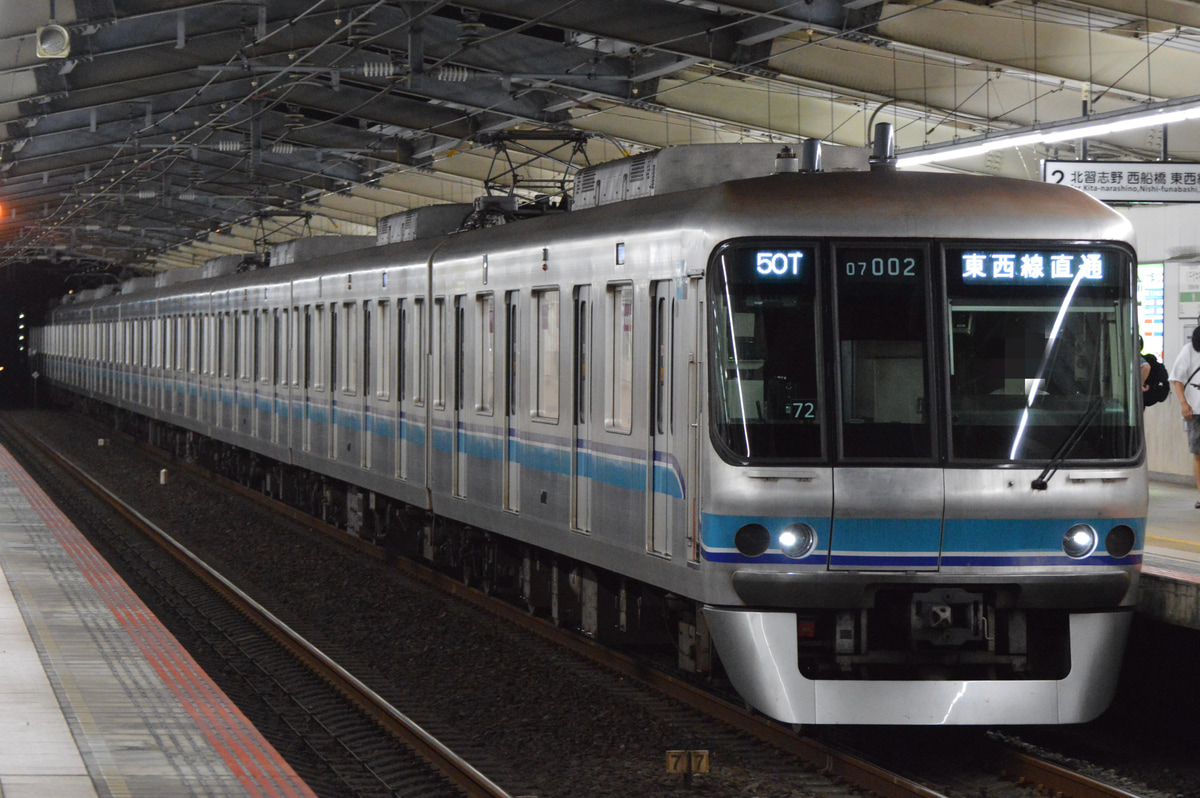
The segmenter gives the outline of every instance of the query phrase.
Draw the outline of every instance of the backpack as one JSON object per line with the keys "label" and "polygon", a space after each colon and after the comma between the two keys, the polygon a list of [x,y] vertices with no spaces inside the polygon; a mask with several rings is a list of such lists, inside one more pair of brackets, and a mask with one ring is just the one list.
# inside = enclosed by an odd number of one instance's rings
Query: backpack
{"label": "backpack", "polygon": [[1148,407],[1165,400],[1170,395],[1169,375],[1165,365],[1160,362],[1152,355],[1144,355],[1145,360],[1150,364],[1151,369],[1145,381],[1148,389],[1143,392],[1144,406]]}

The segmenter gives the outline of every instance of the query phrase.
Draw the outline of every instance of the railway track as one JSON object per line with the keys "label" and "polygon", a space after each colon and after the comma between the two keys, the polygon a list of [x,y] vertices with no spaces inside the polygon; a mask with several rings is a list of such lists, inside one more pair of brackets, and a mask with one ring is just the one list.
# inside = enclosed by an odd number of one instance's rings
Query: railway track
{"label": "railway track", "polygon": [[[262,703],[271,707],[277,720],[297,733],[294,739],[306,740],[308,750],[300,759],[308,763],[301,773],[323,794],[432,796],[465,795],[474,798],[510,798],[509,793],[384,699],[163,530],[42,439],[21,433],[5,422],[6,438],[19,437],[88,489],[156,547],[151,552],[138,543],[121,542],[115,536],[106,542],[124,549],[126,563],[137,562],[138,570],[158,594],[169,598],[177,613],[220,654],[225,666],[237,670]],[[178,568],[164,567],[158,552],[168,553]]]}
{"label": "railway track", "polygon": [[[524,611],[416,563],[400,560],[391,565],[423,582],[462,599],[514,625],[530,631],[622,675],[651,686],[682,705],[713,718],[764,745],[803,762],[816,776],[845,784],[848,791],[889,798],[998,795],[996,784],[1026,786],[1065,798],[1129,798],[1132,794],[1093,780],[1049,762],[1003,746],[995,746],[987,754],[993,773],[1003,773],[1008,781],[998,781],[994,775],[979,782],[947,789],[923,784],[879,766],[839,746],[804,736],[639,661],[529,615]],[[379,723],[395,723],[400,712],[374,703],[378,695],[312,647],[300,644],[308,670],[330,669],[320,679],[336,684],[339,695],[352,695],[355,706]],[[384,560],[384,554],[376,547],[360,541],[258,493],[202,471],[200,475],[259,504],[267,506],[369,556]],[[148,522],[89,477],[94,490],[123,506],[122,515],[140,525]],[[205,576],[199,577],[224,589],[232,587],[227,580],[192,562],[187,567]],[[270,633],[280,645],[294,645],[299,636],[285,626]],[[194,468],[157,451],[146,449],[178,470]],[[238,612],[248,614],[258,611],[253,600],[245,596]],[[421,755],[436,761],[442,754],[435,743]],[[453,781],[470,791],[469,777],[455,776]],[[503,791],[468,794],[504,795]],[[417,749],[430,743],[415,742]],[[412,733],[401,728],[396,734]]]}

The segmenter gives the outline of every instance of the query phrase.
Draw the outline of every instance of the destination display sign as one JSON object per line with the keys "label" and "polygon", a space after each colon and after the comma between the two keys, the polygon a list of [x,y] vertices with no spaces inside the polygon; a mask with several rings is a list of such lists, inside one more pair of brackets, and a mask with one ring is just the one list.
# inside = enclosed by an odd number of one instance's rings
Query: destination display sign
{"label": "destination display sign", "polygon": [[972,248],[947,251],[947,269],[950,274],[957,274],[965,285],[1068,286],[1077,280],[1082,285],[1114,285],[1118,269],[1113,254],[1103,251],[1081,251]]}
{"label": "destination display sign", "polygon": [[720,267],[731,284],[787,284],[811,286],[815,283],[816,251],[812,246],[799,246],[794,242],[784,242],[776,246],[774,241],[750,244],[735,244],[722,249],[719,258]]}
{"label": "destination display sign", "polygon": [[1166,202],[1175,203],[1200,202],[1200,163],[1146,162],[1048,161],[1043,163],[1043,182],[1066,185],[1081,190],[1102,201],[1111,202]]}

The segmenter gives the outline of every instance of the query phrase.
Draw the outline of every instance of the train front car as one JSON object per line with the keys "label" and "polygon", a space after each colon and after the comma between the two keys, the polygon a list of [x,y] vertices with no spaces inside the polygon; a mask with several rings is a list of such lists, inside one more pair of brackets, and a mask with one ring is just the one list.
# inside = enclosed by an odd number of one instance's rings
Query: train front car
{"label": "train front car", "polygon": [[997,179],[873,173],[779,178],[771,190],[728,184],[729,207],[746,225],[713,249],[707,270],[710,453],[704,469],[702,536],[705,567],[721,574],[733,600],[704,608],[717,651],[737,690],[770,717],[794,723],[951,724],[1051,724],[1089,721],[1111,702],[1135,597],[1144,533],[1147,493],[1134,327],[1134,260],[1131,227],[1121,216],[1073,189]]}

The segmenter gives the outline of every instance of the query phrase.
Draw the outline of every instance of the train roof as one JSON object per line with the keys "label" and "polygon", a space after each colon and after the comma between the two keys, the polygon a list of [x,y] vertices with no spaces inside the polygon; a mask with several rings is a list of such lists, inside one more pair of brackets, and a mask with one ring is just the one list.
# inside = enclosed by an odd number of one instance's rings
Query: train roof
{"label": "train roof", "polygon": [[745,219],[760,218],[764,230],[776,230],[785,219],[801,218],[804,230],[819,230],[822,236],[954,238],[981,238],[1072,239],[1135,243],[1132,222],[1106,205],[1076,188],[1031,181],[985,176],[879,170],[862,173],[830,173],[777,175],[761,180],[734,181],[717,186],[726,207],[749,210]]}
{"label": "train roof", "polygon": [[983,176],[879,170],[864,172],[793,173],[730,181],[713,186],[644,198],[563,214],[558,214],[432,239],[365,248],[307,262],[169,286],[150,287],[135,294],[94,299],[97,305],[174,296],[198,291],[239,289],[286,280],[307,279],[323,273],[423,265],[435,251],[448,259],[502,249],[549,245],[575,237],[633,236],[642,231],[683,231],[706,238],[714,245],[728,238],[756,236],[988,239],[1107,241],[1135,245],[1132,225],[1125,217],[1080,190],[1032,181]]}

